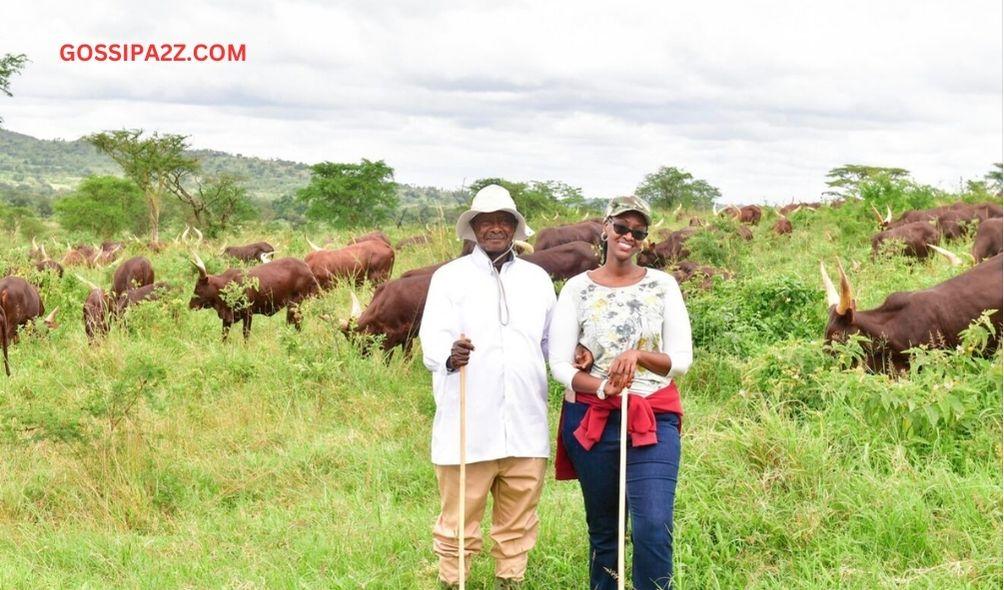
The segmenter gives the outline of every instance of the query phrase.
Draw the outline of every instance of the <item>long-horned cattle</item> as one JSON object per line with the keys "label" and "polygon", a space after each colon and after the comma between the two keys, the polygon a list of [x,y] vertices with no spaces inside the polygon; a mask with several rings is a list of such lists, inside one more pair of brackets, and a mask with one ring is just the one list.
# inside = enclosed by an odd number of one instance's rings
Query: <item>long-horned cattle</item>
{"label": "long-horned cattle", "polygon": [[997,218],[990,218],[981,222],[977,230],[971,252],[973,259],[978,262],[1002,252],[1002,218]]}
{"label": "long-horned cattle", "polygon": [[376,230],[351,239],[346,243],[349,245],[358,243],[370,240],[374,240],[382,242],[388,246],[393,247],[389,237],[383,232],[379,230]]}
{"label": "long-horned cattle", "polygon": [[134,288],[149,285],[154,282],[154,271],[151,262],[145,257],[141,256],[137,256],[124,261],[116,270],[113,276],[111,292],[117,297]]}
{"label": "long-horned cattle", "polygon": [[[10,376],[8,353],[9,346],[17,341],[19,328],[35,318],[40,317],[45,313],[44,307],[36,287],[20,277],[10,276],[0,280],[0,341],[2,348],[5,373]],[[43,319],[47,326],[52,330],[56,327],[54,319],[58,307]]]}
{"label": "long-horned cattle", "polygon": [[701,230],[701,228],[688,226],[672,233],[663,241],[657,243],[647,242],[639,253],[637,259],[637,265],[655,268],[663,268],[668,264],[689,257],[690,252],[685,245],[686,241]]}
{"label": "long-horned cattle", "polygon": [[406,353],[410,353],[412,344],[419,331],[428,291],[435,269],[442,265],[417,269],[421,272],[387,282],[378,287],[369,305],[363,311],[354,293],[351,294],[353,302],[351,318],[341,323],[341,330],[350,340],[361,336],[384,337],[381,345],[384,352],[400,345]]}
{"label": "long-horned cattle", "polygon": [[223,248],[222,254],[247,262],[257,262],[266,263],[270,261],[275,251],[274,247],[267,242],[262,241],[242,246],[230,246]]}
{"label": "long-horned cattle", "polygon": [[[44,272],[50,271],[56,273],[59,278],[63,276],[64,270],[60,263],[50,258],[46,252],[44,244],[34,246],[31,256],[36,260],[34,264],[37,271]],[[32,243],[35,244],[34,238]]]}
{"label": "long-horned cattle", "polygon": [[897,242],[902,243],[902,255],[924,259],[932,254],[927,244],[940,242],[940,233],[936,227],[925,221],[915,222],[891,228],[874,235],[871,239],[873,255],[878,253],[885,242]]}
{"label": "long-horned cattle", "polygon": [[858,311],[851,284],[841,265],[839,294],[820,261],[820,270],[827,295],[829,318],[825,331],[825,342],[844,342],[850,335],[859,334],[865,337],[865,362],[872,371],[901,371],[907,369],[911,360],[906,350],[923,345],[938,348],[954,348],[960,341],[960,333],[985,312],[992,309],[991,321],[996,329],[984,353],[992,354],[999,344],[1004,304],[1001,255],[997,255],[961,274],[925,290],[892,293],[875,309]]}
{"label": "long-horned cattle", "polygon": [[308,240],[313,250],[305,256],[304,260],[322,289],[331,288],[338,280],[350,280],[357,286],[366,280],[378,285],[384,282],[390,277],[395,259],[394,249],[386,242],[376,239],[369,239],[346,246],[337,250],[324,249]]}
{"label": "long-horned cattle", "polygon": [[[300,328],[301,319],[299,309],[300,302],[318,292],[319,287],[309,267],[301,260],[290,257],[279,259],[244,270],[230,269],[218,275],[210,275],[201,259],[194,253],[192,262],[199,274],[189,305],[190,309],[214,309],[223,323],[223,340],[227,338],[231,326],[239,320],[243,323],[243,334],[245,339],[249,338],[253,314],[272,316],[285,306],[287,310],[286,321]],[[232,282],[238,285],[235,289],[243,298],[235,309],[233,300],[228,303],[223,292]]]}

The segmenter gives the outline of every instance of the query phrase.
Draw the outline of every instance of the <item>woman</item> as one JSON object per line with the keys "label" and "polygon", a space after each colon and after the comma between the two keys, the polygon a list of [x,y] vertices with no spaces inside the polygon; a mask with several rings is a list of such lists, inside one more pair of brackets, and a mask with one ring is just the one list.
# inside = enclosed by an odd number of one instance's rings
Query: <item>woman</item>
{"label": "woman", "polygon": [[578,477],[583,494],[590,541],[590,589],[616,588],[618,532],[618,490],[621,394],[629,394],[628,426],[630,443],[627,453],[627,499],[633,543],[632,585],[639,590],[672,587],[672,527],[674,498],[680,455],[680,430],[682,410],[673,377],[684,374],[692,360],[691,327],[676,279],[662,271],[637,266],[635,260],[652,220],[649,205],[633,196],[615,198],[609,203],[601,243],[606,258],[600,268],[573,277],[563,287],[553,314],[549,333],[550,365],[554,377],[570,389],[562,409],[556,466],[559,480]]}

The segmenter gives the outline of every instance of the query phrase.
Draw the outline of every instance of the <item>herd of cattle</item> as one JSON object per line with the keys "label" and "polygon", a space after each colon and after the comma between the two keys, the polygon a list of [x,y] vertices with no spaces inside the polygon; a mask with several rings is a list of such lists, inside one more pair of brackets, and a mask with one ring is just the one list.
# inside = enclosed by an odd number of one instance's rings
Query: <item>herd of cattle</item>
{"label": "herd of cattle", "polygon": [[[871,240],[874,253],[886,243],[899,242],[904,255],[925,258],[934,250],[949,255],[955,265],[965,264],[936,242],[963,238],[969,227],[977,227],[971,252],[974,267],[925,291],[892,293],[878,309],[857,312],[850,282],[841,267],[839,293],[820,262],[830,313],[826,334],[827,343],[857,332],[867,338],[867,362],[874,370],[903,369],[910,363],[906,350],[922,344],[950,347],[958,343],[959,333],[986,310],[994,310],[991,319],[997,330],[989,350],[996,350],[1001,329],[1002,287],[1002,207],[997,204],[958,204],[907,212],[894,221],[888,209],[885,218],[875,210],[880,230]],[[302,259],[291,257],[270,260],[276,250],[266,242],[225,248],[222,254],[257,265],[249,268],[231,268],[220,274],[210,274],[200,257],[193,253],[191,262],[198,273],[190,309],[214,309],[222,322],[224,340],[233,324],[240,321],[247,339],[254,314],[273,315],[285,307],[288,323],[300,328],[300,303],[343,281],[357,286],[367,281],[378,287],[365,311],[352,292],[352,315],[339,326],[347,337],[380,336],[384,351],[400,346],[408,352],[418,332],[432,273],[448,261],[408,271],[391,281],[396,251],[431,241],[429,235],[417,236],[392,244],[384,233],[377,231],[352,239],[344,248],[328,249],[308,241],[312,250]],[[732,277],[730,272],[690,262],[687,240],[701,232],[735,231],[742,239],[752,239],[751,225],[758,225],[763,215],[760,206],[717,208],[714,214],[732,216],[739,224],[710,224],[700,218],[691,218],[688,226],[676,231],[658,230],[659,241],[647,241],[638,257],[638,264],[654,268],[669,268],[680,283],[699,276],[702,288],[710,287],[713,276]],[[517,243],[521,258],[540,266],[555,280],[563,280],[601,265],[601,218],[539,230],[534,246]],[[109,292],[76,274],[91,289],[83,305],[84,329],[91,340],[98,338],[132,305],[157,298],[166,283],[155,283],[153,266],[147,258],[138,255],[118,265]],[[6,373],[10,375],[7,351],[19,328],[46,313],[36,287],[21,277],[9,276],[0,281],[0,324]],[[29,253],[39,271],[62,274],[64,266],[91,266],[111,264],[125,249],[117,242],[70,247],[58,263],[35,240]],[[780,208],[772,231],[781,236],[793,231],[789,215],[800,209],[817,210],[819,203],[799,203]],[[43,321],[54,328],[55,309]],[[460,255],[468,254],[475,244],[466,242]],[[678,208],[673,215],[683,221]]]}

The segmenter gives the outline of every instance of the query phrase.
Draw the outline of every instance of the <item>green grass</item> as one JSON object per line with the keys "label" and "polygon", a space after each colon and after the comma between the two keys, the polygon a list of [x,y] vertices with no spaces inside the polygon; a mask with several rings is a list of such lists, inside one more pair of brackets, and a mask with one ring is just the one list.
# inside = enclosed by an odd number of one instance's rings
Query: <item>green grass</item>
{"label": "green grass", "polygon": [[[176,286],[164,301],[136,308],[99,346],[88,346],[79,314],[86,288],[68,274],[61,280],[25,273],[41,285],[47,308],[59,305],[62,325],[49,334],[38,328],[11,349],[13,376],[0,382],[0,588],[435,588],[436,569],[430,533],[439,503],[428,449],[433,408],[429,376],[419,359],[367,357],[350,346],[335,327],[350,307],[347,287],[306,304],[303,332],[286,327],[283,315],[255,318],[251,339],[245,344],[236,331],[222,344],[215,313],[186,309],[195,276],[181,247],[151,256],[159,278]],[[870,259],[868,212],[852,206],[793,215],[796,231],[789,239],[769,236],[770,216],[755,230],[755,241],[704,240],[694,255],[736,271],[736,278],[705,293],[686,287],[696,338],[695,364],[681,382],[685,411],[682,464],[676,505],[675,562],[678,588],[1000,588],[1002,575],[1001,357],[973,358],[965,350],[925,355],[918,370],[897,381],[846,367],[847,350],[836,357],[821,350],[825,312],[817,260],[824,259],[835,275],[835,256],[848,268],[863,310],[878,304],[891,291],[927,287],[957,273],[940,259],[918,264],[897,256]],[[587,540],[578,484],[548,480],[541,499],[541,538],[530,559],[528,589],[585,588]],[[438,228],[433,244],[399,254],[394,273],[438,261],[458,250],[447,228]],[[308,247],[300,234],[268,235],[283,253],[304,254]],[[487,551],[474,560],[471,588],[484,587],[493,575]],[[0,255],[2,267],[24,273],[26,244]],[[224,267],[216,242],[200,249],[211,270]],[[101,285],[110,283],[111,269],[81,271]],[[552,387],[552,422],[556,420],[560,394]],[[422,231],[405,229],[391,235],[396,239]]]}

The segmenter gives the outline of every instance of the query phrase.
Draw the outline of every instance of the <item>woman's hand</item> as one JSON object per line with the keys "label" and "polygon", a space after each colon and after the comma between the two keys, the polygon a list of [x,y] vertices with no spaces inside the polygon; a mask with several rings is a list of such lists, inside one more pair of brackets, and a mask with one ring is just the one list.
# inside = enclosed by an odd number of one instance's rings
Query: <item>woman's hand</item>
{"label": "woman's hand", "polygon": [[630,349],[617,356],[612,363],[608,372],[608,384],[617,387],[619,394],[620,389],[627,388],[632,384],[634,376],[638,363],[640,351],[634,349]]}
{"label": "woman's hand", "polygon": [[573,367],[577,369],[588,373],[591,370],[594,360],[591,350],[577,343],[575,350],[573,363]]}

